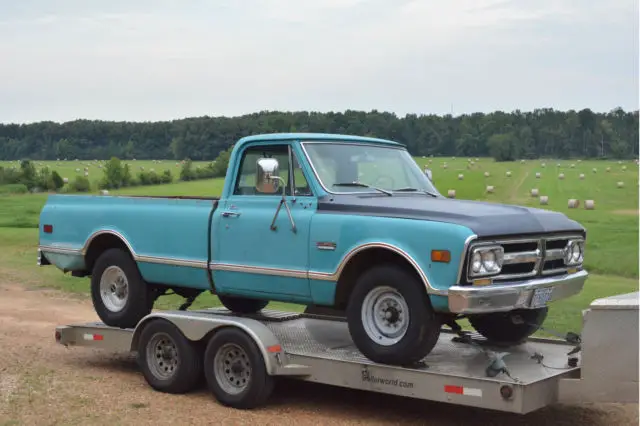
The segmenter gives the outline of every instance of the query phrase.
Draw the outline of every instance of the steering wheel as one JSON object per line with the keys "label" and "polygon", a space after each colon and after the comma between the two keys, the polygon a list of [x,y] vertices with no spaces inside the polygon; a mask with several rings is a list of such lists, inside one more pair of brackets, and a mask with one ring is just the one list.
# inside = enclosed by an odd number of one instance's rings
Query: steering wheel
{"label": "steering wheel", "polygon": [[[374,183],[374,187],[375,186],[381,187],[387,189],[391,189],[395,187],[395,181],[391,176],[387,175],[380,175],[375,179]],[[388,185],[385,184],[385,180],[387,181]]]}

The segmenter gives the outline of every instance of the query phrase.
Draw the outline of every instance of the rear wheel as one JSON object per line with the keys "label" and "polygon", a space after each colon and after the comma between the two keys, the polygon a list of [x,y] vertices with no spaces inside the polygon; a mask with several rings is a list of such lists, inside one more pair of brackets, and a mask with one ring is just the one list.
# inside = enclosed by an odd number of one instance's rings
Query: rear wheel
{"label": "rear wheel", "polygon": [[151,312],[154,300],[150,287],[144,281],[135,262],[128,253],[121,249],[116,248],[107,250],[99,256],[92,270],[91,285],[92,302],[99,317],[106,325],[115,327],[126,328],[135,327],[140,320]]}
{"label": "rear wheel", "polygon": [[218,295],[219,299],[225,308],[235,313],[248,314],[255,313],[263,309],[268,305],[269,301],[264,300],[247,298],[241,297]]}
{"label": "rear wheel", "polygon": [[400,365],[410,365],[422,360],[433,348],[438,340],[441,324],[433,309],[422,284],[413,274],[395,265],[382,265],[371,268],[360,276],[350,297],[347,309],[347,319],[349,330],[355,345],[366,357],[375,362]]}
{"label": "rear wheel", "polygon": [[154,320],[145,325],[140,335],[137,351],[139,364],[146,380],[153,389],[163,392],[177,394],[188,392],[198,385],[202,375],[202,352],[193,342],[189,341],[175,325],[163,320]]}
{"label": "rear wheel", "polygon": [[474,329],[492,343],[503,346],[513,346],[523,343],[526,339],[537,331],[546,319],[548,312],[548,307],[536,309],[522,309],[504,312],[468,316],[468,320]]}
{"label": "rear wheel", "polygon": [[241,409],[249,409],[264,404],[274,389],[274,378],[267,373],[264,359],[259,349],[251,337],[239,329],[229,327],[220,330],[215,333],[207,345],[204,357],[204,371],[208,386],[218,401],[224,405]]}

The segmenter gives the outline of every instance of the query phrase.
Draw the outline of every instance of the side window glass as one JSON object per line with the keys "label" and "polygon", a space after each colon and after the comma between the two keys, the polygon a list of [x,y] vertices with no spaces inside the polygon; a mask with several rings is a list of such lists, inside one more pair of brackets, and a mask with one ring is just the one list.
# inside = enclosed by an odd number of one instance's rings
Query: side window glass
{"label": "side window glass", "polygon": [[303,196],[312,196],[313,194],[311,190],[307,180],[299,163],[297,157],[294,152],[293,157],[293,169],[295,189],[294,195]]}
{"label": "side window glass", "polygon": [[261,146],[251,147],[245,150],[240,161],[240,165],[233,194],[238,195],[281,196],[281,190],[276,193],[268,193],[260,192],[256,187],[256,164],[259,158],[273,158],[277,160],[279,164],[279,176],[286,182],[286,194],[290,195],[288,146],[286,145],[270,145],[268,146]]}

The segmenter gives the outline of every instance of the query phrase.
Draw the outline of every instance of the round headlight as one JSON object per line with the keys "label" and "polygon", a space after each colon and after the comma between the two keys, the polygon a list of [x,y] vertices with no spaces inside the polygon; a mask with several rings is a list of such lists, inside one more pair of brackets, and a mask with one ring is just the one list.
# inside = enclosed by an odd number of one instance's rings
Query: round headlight
{"label": "round headlight", "polygon": [[564,258],[565,264],[567,264],[571,263],[572,258],[573,254],[573,247],[576,245],[572,242],[568,242],[570,243],[565,247],[564,252]]}
{"label": "round headlight", "polygon": [[581,250],[579,244],[575,243],[572,248],[572,253],[571,260],[574,262],[578,261],[580,257],[581,253]]}
{"label": "round headlight", "polygon": [[492,271],[496,269],[496,257],[494,252],[492,251],[487,251],[482,253],[482,262],[484,266],[487,271]]}
{"label": "round headlight", "polygon": [[480,271],[482,267],[482,259],[480,253],[475,252],[473,256],[472,261],[472,271],[475,273],[481,272]]}

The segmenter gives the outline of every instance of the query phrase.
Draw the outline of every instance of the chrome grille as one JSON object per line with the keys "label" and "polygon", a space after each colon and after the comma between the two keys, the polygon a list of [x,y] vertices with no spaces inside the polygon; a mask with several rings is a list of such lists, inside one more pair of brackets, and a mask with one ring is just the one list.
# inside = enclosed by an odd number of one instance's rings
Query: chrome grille
{"label": "chrome grille", "polygon": [[[502,271],[499,275],[490,278],[495,282],[524,279],[540,275],[550,275],[566,273],[567,268],[564,263],[564,249],[570,239],[584,239],[582,235],[566,235],[562,236],[549,236],[538,238],[502,240],[492,241],[490,243],[502,246],[504,250],[504,255]],[[465,266],[467,281],[472,281],[468,274],[468,261]],[[477,244],[485,244],[480,241],[471,245],[471,249]]]}

